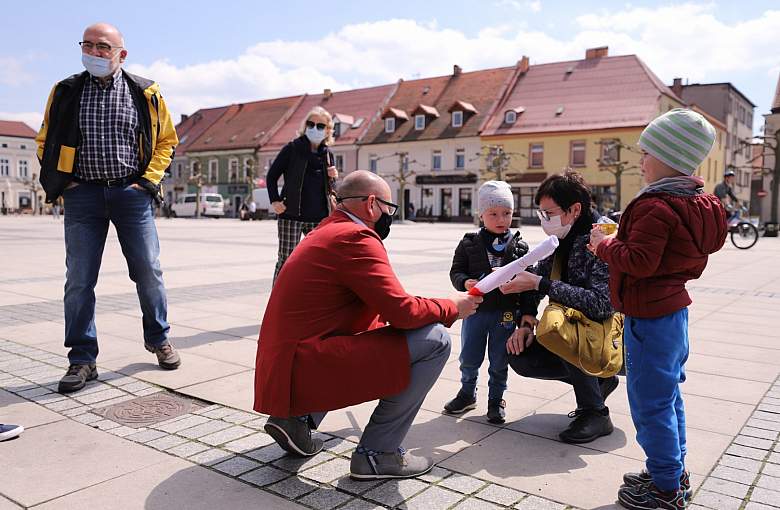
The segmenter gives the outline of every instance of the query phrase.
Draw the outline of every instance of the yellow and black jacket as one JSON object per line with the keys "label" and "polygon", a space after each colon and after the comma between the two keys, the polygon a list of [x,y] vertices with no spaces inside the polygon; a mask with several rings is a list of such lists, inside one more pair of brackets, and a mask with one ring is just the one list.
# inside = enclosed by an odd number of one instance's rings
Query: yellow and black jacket
{"label": "yellow and black jacket", "polygon": [[[41,163],[40,182],[46,194],[46,203],[53,203],[73,178],[77,151],[81,144],[79,122],[80,101],[85,81],[89,75],[86,71],[56,83],[49,96],[41,128],[36,138],[38,157]],[[178,139],[168,110],[159,90],[159,85],[151,80],[133,75],[123,70],[123,76],[129,86],[140,119],[138,183],[155,196],[159,193],[160,184],[173,158]]]}

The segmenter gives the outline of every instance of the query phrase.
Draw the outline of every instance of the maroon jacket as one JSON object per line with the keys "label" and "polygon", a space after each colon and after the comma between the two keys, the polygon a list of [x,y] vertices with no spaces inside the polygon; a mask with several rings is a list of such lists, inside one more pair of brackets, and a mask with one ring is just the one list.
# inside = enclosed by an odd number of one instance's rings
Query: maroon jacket
{"label": "maroon jacket", "polygon": [[708,255],[717,251],[723,246],[727,234],[726,213],[719,199],[711,194],[681,196],[664,193],[647,193],[631,202],[622,216],[616,238],[608,238],[598,246],[597,255],[608,264],[610,272],[610,290],[612,302],[616,310],[636,318],[655,318],[670,314],[692,304],[685,287],[686,281],[699,278],[706,266]]}

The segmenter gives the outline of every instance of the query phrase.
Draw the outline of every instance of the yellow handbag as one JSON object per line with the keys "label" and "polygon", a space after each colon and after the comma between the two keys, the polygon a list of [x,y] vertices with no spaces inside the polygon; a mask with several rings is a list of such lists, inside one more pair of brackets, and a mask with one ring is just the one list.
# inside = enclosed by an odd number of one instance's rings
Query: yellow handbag
{"label": "yellow handbag", "polygon": [[[536,337],[538,342],[547,349],[591,376],[602,377],[611,377],[619,372],[623,364],[623,314],[615,313],[609,318],[603,321],[593,321],[577,310],[551,301],[544,311],[537,327]],[[561,272],[561,263],[556,255],[550,279],[559,280]]]}

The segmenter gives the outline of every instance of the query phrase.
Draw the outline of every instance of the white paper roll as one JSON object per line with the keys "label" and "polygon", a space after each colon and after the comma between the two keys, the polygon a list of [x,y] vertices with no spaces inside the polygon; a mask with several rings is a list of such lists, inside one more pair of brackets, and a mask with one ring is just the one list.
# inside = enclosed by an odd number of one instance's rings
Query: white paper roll
{"label": "white paper roll", "polygon": [[478,282],[474,288],[480,293],[484,295],[499,287],[501,285],[508,282],[518,274],[539,261],[553,254],[560,242],[556,236],[549,236],[547,239],[529,251],[526,255],[507,265],[496,269],[490,274]]}

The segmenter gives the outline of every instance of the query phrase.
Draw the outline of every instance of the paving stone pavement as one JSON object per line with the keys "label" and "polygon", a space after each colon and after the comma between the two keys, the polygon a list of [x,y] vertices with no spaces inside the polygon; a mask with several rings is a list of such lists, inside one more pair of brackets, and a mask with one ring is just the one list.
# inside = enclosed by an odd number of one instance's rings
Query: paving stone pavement
{"label": "paving stone pavement", "polygon": [[[622,471],[641,468],[643,456],[635,440],[623,384],[609,400],[617,432],[581,448],[554,441],[574,403],[570,389],[558,383],[510,378],[506,425],[487,425],[481,407],[458,419],[441,415],[441,407],[458,389],[459,323],[452,328],[454,354],[424,405],[408,437],[410,444],[440,463],[431,473],[416,480],[362,483],[347,478],[349,457],[373,406],[369,403],[329,414],[319,435],[326,442],[325,452],[308,460],[291,459],[263,432],[266,417],[251,411],[252,372],[258,327],[269,292],[276,251],[275,223],[269,222],[158,220],[173,339],[184,359],[182,369],[172,372],[158,371],[140,345],[141,331],[137,299],[113,231],[109,235],[97,292],[97,323],[100,339],[99,379],[77,394],[58,395],[55,388],[67,365],[62,340],[62,288],[64,269],[61,225],[44,218],[0,219],[0,241],[7,264],[0,268],[0,398],[22,399],[31,421],[28,431],[11,445],[46,429],[46,440],[57,441],[56,431],[79,427],[128,445],[172,460],[179,475],[194,465],[212,477],[232,483],[231,494],[248,490],[300,508],[370,509],[375,508],[539,509],[614,508],[614,492]],[[689,461],[696,493],[691,508],[780,509],[780,382],[780,335],[771,322],[780,301],[780,240],[764,239],[746,253],[727,246],[713,257],[704,278],[691,284],[691,349],[685,393],[689,435]],[[387,244],[393,266],[407,290],[416,295],[445,296],[451,291],[447,271],[455,245],[469,225],[395,225]],[[102,407],[160,391],[198,400],[205,408],[139,429],[123,425],[98,414]],[[69,499],[91,489],[74,487],[38,501],[62,502],[62,508],[73,508]],[[532,244],[543,238],[538,227],[523,227],[524,237]],[[146,498],[167,482],[160,481],[133,497]],[[9,488],[0,483],[0,508],[4,509]],[[484,396],[487,367],[482,367],[479,390]]]}

